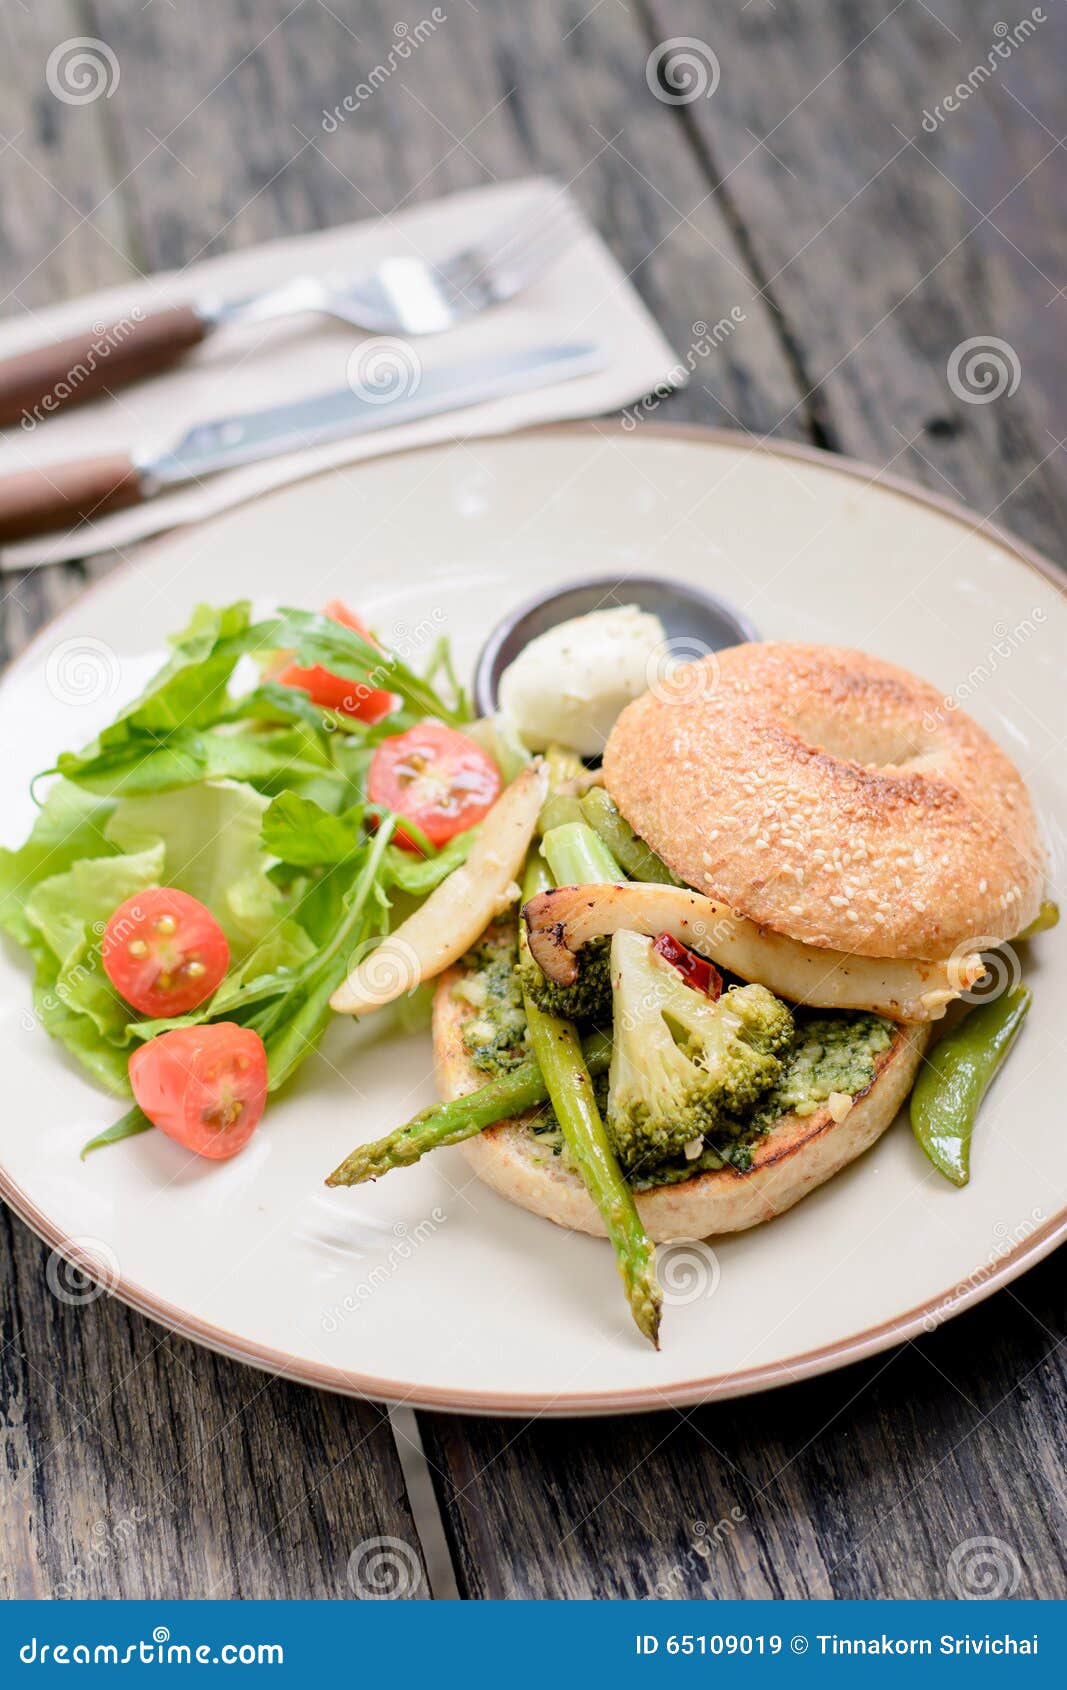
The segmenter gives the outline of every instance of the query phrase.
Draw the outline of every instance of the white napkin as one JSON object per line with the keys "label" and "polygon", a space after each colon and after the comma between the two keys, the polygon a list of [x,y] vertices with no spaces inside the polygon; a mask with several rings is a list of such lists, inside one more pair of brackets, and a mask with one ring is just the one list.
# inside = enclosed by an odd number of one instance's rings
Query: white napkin
{"label": "white napkin", "polygon": [[[610,252],[571,202],[581,235],[521,296],[445,334],[410,341],[423,368],[559,340],[597,342],[607,351],[607,366],[597,373],[365,436],[331,442],[226,472],[59,534],[9,545],[0,554],[0,567],[11,569],[123,548],[144,536],[207,517],[264,491],[331,467],[435,442],[501,433],[538,423],[608,412],[644,396],[659,384],[678,379],[677,360]],[[171,370],[78,407],[0,433],[0,474],[110,450],[166,446],[193,424],[346,386],[348,359],[372,339],[328,319],[306,316],[279,323],[223,329]],[[0,323],[0,358],[92,325],[96,332],[130,312],[206,297],[238,298],[303,274],[358,274],[388,255],[415,254],[435,259],[525,218],[565,191],[549,179],[530,179],[480,188],[389,216],[282,240],[113,288]]]}

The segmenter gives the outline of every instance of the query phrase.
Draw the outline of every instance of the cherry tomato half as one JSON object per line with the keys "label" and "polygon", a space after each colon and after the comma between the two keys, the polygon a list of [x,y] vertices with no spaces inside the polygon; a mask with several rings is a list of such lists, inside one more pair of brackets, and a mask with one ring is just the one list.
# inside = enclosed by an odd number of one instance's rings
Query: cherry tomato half
{"label": "cherry tomato half", "polygon": [[653,950],[676,969],[689,986],[701,992],[713,1001],[717,1001],[722,991],[722,977],[714,965],[665,931],[654,941]]}
{"label": "cherry tomato half", "polygon": [[[478,744],[453,728],[429,721],[380,742],[373,755],[368,774],[368,796],[373,801],[408,817],[436,847],[483,820],[501,790],[501,776],[494,762]],[[396,843],[414,851],[420,848],[402,830],[397,830]]]}
{"label": "cherry tomato half", "polygon": [[151,888],[130,897],[115,910],[106,927],[101,944],[101,958],[109,980],[124,999],[144,1015],[160,1017],[184,1014],[206,1000],[217,988],[229,968],[229,947],[223,930],[202,902],[175,888]]}
{"label": "cherry tomato half", "polygon": [[130,1056],[128,1073],[136,1102],[155,1126],[184,1146],[210,1159],[228,1159],[245,1145],[262,1116],[267,1096],[267,1060],[263,1042],[255,1032],[232,1023],[222,1022],[166,1031],[143,1045]]}
{"label": "cherry tomato half", "polygon": [[[320,665],[305,668],[288,662],[273,678],[282,684],[306,691],[314,702],[322,707],[355,717],[369,724],[377,723],[394,708],[396,701],[392,693],[373,686],[367,681],[356,681],[337,675]],[[338,600],[332,600],[323,609],[324,616],[355,631],[372,644],[377,643],[359,617]]]}

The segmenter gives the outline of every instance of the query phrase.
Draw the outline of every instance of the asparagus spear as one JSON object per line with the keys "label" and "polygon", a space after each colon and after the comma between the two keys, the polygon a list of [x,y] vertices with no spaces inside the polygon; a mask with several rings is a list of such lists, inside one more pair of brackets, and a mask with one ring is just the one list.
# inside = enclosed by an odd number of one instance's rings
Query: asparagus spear
{"label": "asparagus spear", "polygon": [[541,850],[551,872],[552,880],[542,877],[541,890],[553,884],[560,885],[609,884],[625,881],[626,877],[608,846],[586,821],[577,820],[556,826],[544,834]]}
{"label": "asparagus spear", "polygon": [[[537,1062],[533,1059],[462,1098],[431,1106],[383,1138],[356,1148],[325,1181],[330,1186],[349,1186],[375,1179],[392,1169],[413,1164],[431,1149],[459,1142],[492,1125],[544,1102],[549,1094]],[[558,879],[564,877],[577,883],[623,878],[606,847],[587,825],[571,825],[558,828],[547,835],[543,846]],[[611,1034],[594,1032],[585,1042],[582,1054],[590,1075],[605,1073],[610,1063]]]}
{"label": "asparagus spear", "polygon": [[[631,1191],[620,1170],[598,1109],[575,1023],[542,1012],[524,990],[524,1001],[530,1044],[572,1158],[605,1223],[635,1322],[657,1349],[662,1294],[655,1276],[655,1249],[644,1230]],[[523,901],[546,889],[551,882],[547,867],[537,853],[532,853],[527,866]],[[525,944],[525,933],[520,923],[520,946]],[[580,850],[581,841],[571,841]]]}
{"label": "asparagus spear", "polygon": [[[403,1126],[375,1142],[357,1147],[325,1181],[328,1186],[350,1186],[373,1180],[395,1168],[411,1165],[427,1152],[438,1147],[458,1143],[501,1121],[543,1103],[549,1094],[536,1060],[528,1060],[516,1069],[459,1098],[428,1107]],[[608,1033],[594,1032],[583,1044],[583,1057],[591,1075],[605,1073],[610,1063],[611,1039]]]}

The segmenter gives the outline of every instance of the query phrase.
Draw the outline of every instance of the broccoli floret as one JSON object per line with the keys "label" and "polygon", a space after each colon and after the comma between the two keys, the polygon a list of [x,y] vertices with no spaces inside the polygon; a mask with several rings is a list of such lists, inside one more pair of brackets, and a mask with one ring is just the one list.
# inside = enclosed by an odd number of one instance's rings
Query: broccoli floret
{"label": "broccoli floret", "polygon": [[680,1154],[686,1145],[722,1129],[730,1135],[737,1117],[743,1117],[780,1076],[793,1031],[793,1017],[788,1007],[761,985],[746,985],[729,990],[715,1003],[687,984],[673,966],[656,954],[649,938],[621,931],[614,936],[611,953],[614,1023],[614,1046],[610,1072],[608,1125],[620,1163],[632,1172]]}
{"label": "broccoli floret", "polygon": [[520,954],[519,975],[522,985],[538,1008],[545,1012],[568,1020],[608,1025],[612,1011],[612,995],[609,940],[597,940],[585,947],[578,957],[578,977],[571,985],[563,985],[549,979],[525,947]]}

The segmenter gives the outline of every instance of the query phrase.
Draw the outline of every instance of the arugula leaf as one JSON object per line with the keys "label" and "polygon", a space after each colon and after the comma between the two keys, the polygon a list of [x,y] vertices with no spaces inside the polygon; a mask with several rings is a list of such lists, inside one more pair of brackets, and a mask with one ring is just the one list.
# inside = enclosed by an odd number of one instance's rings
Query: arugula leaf
{"label": "arugula leaf", "polygon": [[131,1038],[144,1042],[173,1029],[199,1025],[208,1020],[242,1020],[247,1010],[290,990],[306,965],[316,953],[316,947],[306,931],[294,921],[285,920],[249,954],[241,965],[229,972],[212,997],[193,1011],[180,1016],[132,1022],[127,1030]]}
{"label": "arugula leaf", "polygon": [[87,1142],[81,1150],[80,1157],[83,1161],[91,1151],[152,1129],[153,1124],[135,1103],[129,1111],[110,1127],[106,1129]]}
{"label": "arugula leaf", "polygon": [[257,630],[264,645],[293,650],[297,662],[304,668],[319,665],[356,682],[366,682],[399,695],[402,701],[423,717],[429,716],[457,726],[469,719],[469,706],[461,691],[454,693],[451,704],[441,697],[429,680],[416,674],[394,651],[374,645],[350,628],[322,615],[284,607],[276,619],[260,624]]}
{"label": "arugula leaf", "polygon": [[261,837],[264,848],[287,864],[301,867],[330,866],[346,861],[364,844],[363,827],[365,812],[363,804],[353,805],[340,815],[332,814],[311,798],[289,790],[275,798],[263,817]]}
{"label": "arugula leaf", "polygon": [[317,1044],[330,1018],[329,997],[346,976],[353,951],[384,930],[386,918],[376,895],[384,854],[396,825],[394,818],[388,817],[355,861],[356,872],[343,901],[343,914],[327,944],[310,960],[288,994],[246,1023],[261,1034],[267,1050],[270,1092],[278,1089]]}
{"label": "arugula leaf", "polygon": [[229,702],[226,687],[237,661],[254,644],[255,634],[249,623],[249,603],[242,601],[223,608],[199,605],[186,629],[172,639],[172,656],[137,698],[81,752],[64,752],[57,761],[56,771],[96,790],[110,790],[109,781],[124,784],[126,790],[150,790],[148,772],[141,771],[139,787],[132,785],[139,765],[156,758],[151,777],[157,785],[194,781],[203,775],[196,729],[216,719]]}
{"label": "arugula leaf", "polygon": [[332,732],[332,723],[328,724],[326,719],[334,714],[314,704],[308,694],[296,688],[265,679],[258,687],[238,697],[219,718],[219,723],[236,723],[249,721],[280,723],[302,723],[312,731],[323,733]]}

